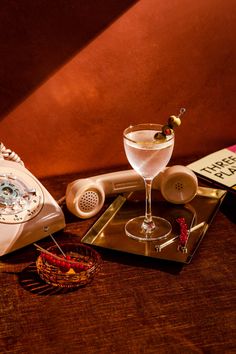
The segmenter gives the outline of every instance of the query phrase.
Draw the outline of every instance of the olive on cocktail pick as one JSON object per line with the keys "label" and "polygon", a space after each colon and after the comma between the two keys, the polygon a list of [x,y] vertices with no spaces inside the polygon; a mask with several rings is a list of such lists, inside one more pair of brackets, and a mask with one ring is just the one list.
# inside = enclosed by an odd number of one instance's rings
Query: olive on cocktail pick
{"label": "olive on cocktail pick", "polygon": [[170,135],[173,134],[173,130],[172,125],[171,127],[168,123],[168,125],[164,125],[162,128],[162,132],[166,137],[166,135]]}
{"label": "olive on cocktail pick", "polygon": [[162,139],[163,141],[167,138],[166,137],[162,132],[158,132],[154,135],[154,139],[157,140],[161,141]]}
{"label": "olive on cocktail pick", "polygon": [[168,121],[168,125],[173,128],[177,127],[181,125],[181,119],[177,116],[176,116],[173,115],[169,117]]}
{"label": "olive on cocktail pick", "polygon": [[165,139],[166,139],[166,136],[173,134],[173,130],[175,127],[179,127],[181,125],[181,121],[180,117],[184,114],[186,110],[185,108],[181,108],[179,113],[177,116],[173,115],[169,117],[167,124],[163,125],[162,130],[162,132],[159,132],[154,135],[154,139],[160,140]]}

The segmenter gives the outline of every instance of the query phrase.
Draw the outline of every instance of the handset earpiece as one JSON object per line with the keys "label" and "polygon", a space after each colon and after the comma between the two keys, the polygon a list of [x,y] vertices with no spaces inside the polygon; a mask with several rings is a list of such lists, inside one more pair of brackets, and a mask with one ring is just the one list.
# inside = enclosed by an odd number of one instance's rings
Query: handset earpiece
{"label": "handset earpiece", "polygon": [[105,199],[105,195],[104,188],[97,183],[91,178],[85,178],[83,179],[79,179],[71,183],[67,186],[66,195],[66,204],[68,209],[75,215],[83,219],[89,218],[97,214],[101,209],[104,204]]}
{"label": "handset earpiece", "polygon": [[[144,183],[142,177],[132,170],[115,172],[89,178],[79,179],[69,184],[66,191],[66,203],[68,210],[78,217],[84,219],[89,218],[97,214],[103,207],[106,195],[116,194],[131,191],[141,190],[144,189]],[[153,185],[153,189],[159,189],[166,200],[172,203],[179,204],[183,204],[188,202],[196,196],[198,184],[196,175],[188,168],[183,166],[179,165],[165,168],[154,180]]]}
{"label": "handset earpiece", "polygon": [[198,185],[198,181],[196,175],[188,168],[184,166],[179,165],[175,165],[165,169],[158,175],[155,182],[159,186],[162,196],[168,201],[175,204],[185,204],[189,202],[194,198],[197,193]]}
{"label": "handset earpiece", "polygon": [[66,203],[68,210],[77,216],[84,219],[89,218],[97,214],[103,207],[106,195],[118,194],[127,191],[133,191],[143,189],[144,185],[142,177],[137,174],[134,170],[128,170],[124,171],[114,172],[89,178],[79,179],[69,184],[66,190]]}

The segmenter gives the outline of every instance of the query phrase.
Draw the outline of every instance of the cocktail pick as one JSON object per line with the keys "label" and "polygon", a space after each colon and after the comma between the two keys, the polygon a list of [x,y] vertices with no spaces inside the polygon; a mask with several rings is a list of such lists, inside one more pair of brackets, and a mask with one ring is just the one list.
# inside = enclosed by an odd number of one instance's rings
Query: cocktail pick
{"label": "cocktail pick", "polygon": [[52,235],[51,233],[50,236],[53,241],[63,255],[65,258],[66,256],[65,254],[55,239]]}
{"label": "cocktail pick", "polygon": [[167,124],[163,125],[162,130],[162,131],[160,134],[159,132],[154,135],[154,139],[162,139],[167,137],[165,136],[171,135],[173,134],[173,130],[181,125],[181,121],[180,117],[186,112],[186,109],[185,108],[181,108],[178,115],[171,115],[168,119],[168,120]]}

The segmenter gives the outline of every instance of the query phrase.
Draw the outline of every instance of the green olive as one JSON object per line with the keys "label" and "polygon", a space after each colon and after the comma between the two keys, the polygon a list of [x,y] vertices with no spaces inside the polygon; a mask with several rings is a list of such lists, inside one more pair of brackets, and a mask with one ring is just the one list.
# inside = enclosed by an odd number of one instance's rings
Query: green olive
{"label": "green olive", "polygon": [[177,127],[181,125],[181,120],[180,118],[173,115],[169,117],[168,122],[168,123],[172,128]]}
{"label": "green olive", "polygon": [[162,139],[163,141],[167,139],[166,138],[164,134],[159,132],[154,135],[154,139],[159,141],[160,143]]}

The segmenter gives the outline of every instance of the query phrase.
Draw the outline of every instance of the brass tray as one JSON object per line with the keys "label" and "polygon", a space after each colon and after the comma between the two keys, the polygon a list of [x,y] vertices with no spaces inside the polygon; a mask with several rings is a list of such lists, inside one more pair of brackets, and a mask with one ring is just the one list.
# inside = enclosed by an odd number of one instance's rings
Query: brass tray
{"label": "brass tray", "polygon": [[[138,241],[125,235],[124,227],[125,223],[130,219],[136,216],[143,215],[145,206],[144,196],[144,192],[134,192],[127,195],[120,195],[115,199],[101,216],[89,230],[82,239],[82,242],[92,245],[108,249],[120,251],[143,256],[184,263],[190,263],[193,256],[205,234],[217,211],[226,194],[226,190],[207,188],[209,187],[199,187],[198,192],[194,199],[190,203],[183,205],[174,205],[163,200],[159,192],[153,193],[152,209],[153,215],[162,216],[171,222],[172,226],[172,232],[168,237],[159,241]],[[167,246],[161,249],[163,243],[179,235],[179,226],[175,219],[179,217],[184,217],[188,226],[189,234],[186,253],[178,249],[179,241],[178,237],[171,243]]]}

